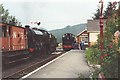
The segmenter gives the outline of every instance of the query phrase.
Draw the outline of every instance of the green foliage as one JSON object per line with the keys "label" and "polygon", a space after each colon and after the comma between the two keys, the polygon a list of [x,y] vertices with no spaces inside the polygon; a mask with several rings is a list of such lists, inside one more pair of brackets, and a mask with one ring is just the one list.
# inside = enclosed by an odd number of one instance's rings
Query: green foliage
{"label": "green foliage", "polygon": [[86,53],[86,57],[88,61],[90,61],[91,64],[98,64],[99,58],[98,60],[99,56],[100,52],[99,54],[100,51],[96,48],[90,47],[92,48],[88,48],[85,53]]}
{"label": "green foliage", "polygon": [[109,2],[107,7],[103,14],[104,18],[105,19],[106,19],[113,14],[113,11],[112,4],[113,3]]}
{"label": "green foliage", "polygon": [[[115,20],[114,14],[116,14],[116,12],[114,12],[114,13],[111,18],[110,18],[106,28],[106,32],[103,34],[105,35],[104,38],[104,45],[105,49],[104,52],[101,53],[101,56],[105,55],[103,54],[108,54],[108,56],[106,56],[102,59],[102,63],[101,72],[103,72],[106,77],[113,78],[117,78],[118,76],[118,56],[120,55],[118,51],[119,40],[118,42],[118,46],[114,41],[113,43],[114,38],[114,34],[118,29],[119,31],[119,27],[117,27],[120,26],[119,24],[118,24],[119,22],[119,16],[118,19]],[[117,26],[116,27],[117,24],[119,25]]]}
{"label": "green foliage", "polygon": [[1,18],[3,22],[7,23],[7,19],[9,14],[8,9],[5,10],[2,3],[1,5],[0,3],[0,18]]}
{"label": "green foliage", "polygon": [[[95,71],[93,77],[97,77],[100,72],[102,72],[106,78],[118,78],[118,69],[119,71],[118,63],[119,57],[117,56],[120,56],[120,51],[119,53],[118,49],[120,46],[120,36],[118,40],[118,45],[115,41],[114,33],[117,31],[120,31],[120,9],[116,10],[115,9],[113,10],[111,6],[112,6],[110,2],[107,8],[106,13],[103,15],[107,18],[108,18],[106,27],[105,28],[104,35],[103,39],[104,47],[103,51],[102,51],[97,54],[98,58],[98,63],[100,63],[101,67],[99,71]],[[100,36],[98,35],[97,45],[100,45]],[[93,50],[91,51],[89,52],[91,52],[95,51]],[[107,12],[110,11],[109,13]],[[109,18],[107,17],[110,16]]]}
{"label": "green foliage", "polygon": [[9,10],[4,8],[3,4],[0,4],[0,20],[1,18],[0,22],[5,23],[7,23],[12,25],[21,26],[21,23],[19,22],[18,21],[15,17],[16,16],[13,16],[9,15]]}
{"label": "green foliage", "polygon": [[114,55],[110,55],[109,57],[104,58],[103,62],[104,60],[103,64],[104,63],[102,66],[101,70],[107,78],[117,78],[118,76],[118,54],[112,54]]}
{"label": "green foliage", "polygon": [[[106,19],[112,15],[114,11],[113,6],[111,2],[109,2],[107,6],[106,10],[104,10],[103,14],[103,18]],[[96,11],[97,12],[93,14],[95,15],[91,18],[95,19],[99,19],[100,13],[100,11],[99,6]]]}
{"label": "green foliage", "polygon": [[97,12],[93,14],[95,15],[91,18],[95,19],[99,19],[100,11],[99,7],[96,11]]}

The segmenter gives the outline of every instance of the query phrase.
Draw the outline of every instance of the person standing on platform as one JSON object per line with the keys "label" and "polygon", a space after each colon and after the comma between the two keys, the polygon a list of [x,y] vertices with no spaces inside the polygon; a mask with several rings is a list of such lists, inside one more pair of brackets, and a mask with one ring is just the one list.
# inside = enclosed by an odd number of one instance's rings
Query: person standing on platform
{"label": "person standing on platform", "polygon": [[85,50],[85,47],[84,43],[86,42],[83,41],[85,40],[81,41],[81,50]]}

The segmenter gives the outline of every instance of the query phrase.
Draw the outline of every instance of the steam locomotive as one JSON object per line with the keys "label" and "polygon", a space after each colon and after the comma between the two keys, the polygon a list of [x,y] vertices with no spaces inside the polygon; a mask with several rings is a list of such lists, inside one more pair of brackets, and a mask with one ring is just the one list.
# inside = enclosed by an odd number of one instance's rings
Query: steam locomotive
{"label": "steam locomotive", "polygon": [[6,64],[8,64],[24,60],[31,58],[31,57],[45,55],[50,54],[50,53],[55,51],[56,49],[57,44],[57,40],[54,35],[53,35],[46,30],[41,28],[40,29],[36,28],[30,28],[30,26],[28,25],[25,26],[25,28],[19,26],[15,26],[8,24],[0,23],[0,30],[2,31],[0,35],[0,41],[2,56],[2,61],[3,65]]}
{"label": "steam locomotive", "polygon": [[62,44],[63,50],[67,51],[73,49],[74,49],[75,39],[75,35],[74,35],[71,33],[65,33],[62,37]]}

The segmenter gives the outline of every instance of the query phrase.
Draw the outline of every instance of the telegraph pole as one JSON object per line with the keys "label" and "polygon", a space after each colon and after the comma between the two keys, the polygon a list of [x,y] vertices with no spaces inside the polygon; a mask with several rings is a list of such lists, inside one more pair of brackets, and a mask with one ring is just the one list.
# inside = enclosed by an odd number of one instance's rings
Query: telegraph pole
{"label": "telegraph pole", "polygon": [[100,3],[101,3],[100,14],[100,23],[99,21],[100,27],[100,51],[104,50],[103,49],[103,14],[102,16],[103,10],[103,0],[101,0]]}

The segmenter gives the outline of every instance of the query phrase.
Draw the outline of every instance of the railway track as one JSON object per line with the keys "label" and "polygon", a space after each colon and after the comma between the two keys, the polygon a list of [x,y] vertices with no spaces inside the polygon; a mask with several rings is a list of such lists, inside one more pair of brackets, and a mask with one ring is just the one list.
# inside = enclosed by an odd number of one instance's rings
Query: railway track
{"label": "railway track", "polygon": [[50,61],[56,58],[66,52],[62,51],[60,52],[55,52],[60,54],[56,54],[48,55],[41,58],[43,59],[37,58],[34,60],[30,62],[20,66],[16,67],[13,68],[15,69],[10,69],[3,71],[3,75],[2,73],[3,77],[2,79],[4,80],[9,79],[19,79],[23,76],[24,76],[29,73],[38,68],[39,67],[40,67]]}

